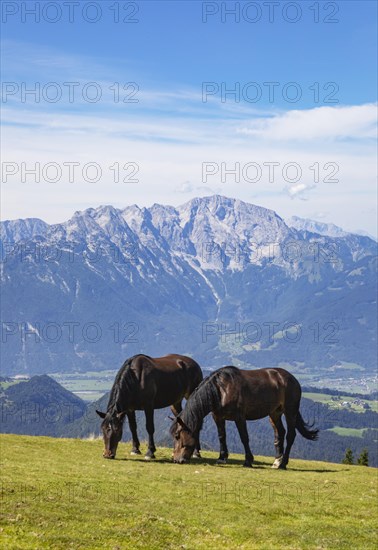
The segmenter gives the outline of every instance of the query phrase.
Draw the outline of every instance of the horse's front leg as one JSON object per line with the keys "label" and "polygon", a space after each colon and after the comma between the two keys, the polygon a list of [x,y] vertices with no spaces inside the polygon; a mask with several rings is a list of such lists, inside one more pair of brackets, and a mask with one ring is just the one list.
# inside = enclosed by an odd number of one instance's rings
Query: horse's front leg
{"label": "horse's front leg", "polygon": [[132,437],[132,447],[131,454],[134,455],[140,455],[141,453],[139,448],[140,444],[137,433],[137,428],[135,411],[132,411],[127,413],[128,420],[131,433]]}
{"label": "horse's front leg", "polygon": [[170,406],[172,412],[176,418],[181,411],[182,413],[182,401],[180,400]]}
{"label": "horse's front leg", "polygon": [[202,429],[203,423],[203,421],[201,421],[196,432],[194,433],[195,441],[195,449],[193,455],[196,458],[201,458],[201,454],[200,453],[201,449],[200,442],[200,433]]}
{"label": "horse's front leg", "polygon": [[154,442],[154,409],[145,409],[146,424],[146,428],[148,435],[149,439],[148,446],[148,450],[145,456],[145,460],[150,460],[155,458],[155,454],[156,448]]}
{"label": "horse's front leg", "polygon": [[217,427],[218,435],[220,446],[220,454],[217,460],[217,464],[226,464],[228,456],[228,450],[226,440],[226,435],[225,420],[213,414],[213,417]]}
{"label": "horse's front leg", "polygon": [[195,436],[196,443],[195,444],[195,449],[193,453],[193,457],[196,458],[201,458],[201,454],[200,453],[201,449],[199,437],[199,431],[194,434]]}

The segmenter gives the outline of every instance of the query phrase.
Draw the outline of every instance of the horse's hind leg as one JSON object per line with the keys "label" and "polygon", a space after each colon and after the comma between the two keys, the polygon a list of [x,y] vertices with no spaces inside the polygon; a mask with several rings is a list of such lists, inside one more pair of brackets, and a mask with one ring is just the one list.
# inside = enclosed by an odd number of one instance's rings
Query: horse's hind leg
{"label": "horse's hind leg", "polygon": [[226,441],[226,437],[225,420],[216,416],[213,413],[213,417],[217,427],[218,435],[220,446],[220,454],[217,460],[217,464],[224,464],[227,462],[228,454],[228,450]]}
{"label": "horse's hind leg", "polygon": [[254,459],[253,455],[249,446],[249,437],[247,428],[247,424],[245,420],[238,420],[240,421],[235,421],[239,434],[241,440],[245,450],[245,458],[244,467],[252,467],[252,463]]}
{"label": "horse's hind leg", "polygon": [[156,449],[153,436],[154,434],[154,410],[152,409],[147,409],[145,410],[146,422],[146,429],[148,433],[149,439],[148,446],[148,450],[145,456],[146,461],[147,460],[153,459],[155,458],[155,454]]}
{"label": "horse's hind leg", "polygon": [[285,469],[289,461],[289,457],[292,445],[293,445],[296,435],[296,430],[295,426],[296,422],[296,414],[291,411],[285,411],[285,415],[287,427],[286,442],[286,446],[285,450],[280,467],[281,469]]}
{"label": "horse's hind leg", "polygon": [[141,453],[139,449],[140,445],[140,444],[137,433],[137,428],[135,411],[134,411],[127,413],[128,420],[131,433],[132,437],[132,447],[131,454],[134,455],[140,455]]}
{"label": "horse's hind leg", "polygon": [[282,413],[272,413],[269,418],[271,424],[274,430],[275,437],[274,442],[276,452],[275,456],[275,460],[271,468],[279,468],[282,462],[284,450],[284,440],[286,432],[282,422]]}

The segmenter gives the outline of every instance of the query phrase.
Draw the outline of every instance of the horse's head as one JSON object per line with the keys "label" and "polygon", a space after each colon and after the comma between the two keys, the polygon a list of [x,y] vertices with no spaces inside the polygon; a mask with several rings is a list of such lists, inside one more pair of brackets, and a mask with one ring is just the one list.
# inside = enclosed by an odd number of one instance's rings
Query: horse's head
{"label": "horse's head", "polygon": [[196,445],[196,440],[193,433],[180,417],[178,416],[174,421],[171,427],[171,434],[174,438],[174,442],[173,461],[176,463],[183,464],[188,462],[192,456]]}
{"label": "horse's head", "polygon": [[96,412],[103,420],[101,427],[103,433],[104,445],[105,446],[103,454],[104,458],[114,459],[116,455],[116,452],[119,441],[122,439],[123,425],[124,418],[126,413],[104,413],[96,410]]}

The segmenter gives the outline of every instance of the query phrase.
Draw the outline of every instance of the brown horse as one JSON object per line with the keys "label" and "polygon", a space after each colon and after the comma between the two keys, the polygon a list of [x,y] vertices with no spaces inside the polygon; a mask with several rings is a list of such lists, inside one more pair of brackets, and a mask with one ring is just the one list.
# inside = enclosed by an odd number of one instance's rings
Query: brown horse
{"label": "brown horse", "polygon": [[[118,444],[122,437],[123,425],[124,420],[127,415],[132,436],[132,454],[140,454],[135,411],[145,410],[146,426],[149,438],[148,449],[145,459],[155,458],[154,429],[154,410],[171,406],[172,413],[176,416],[182,411],[181,403],[184,396],[187,400],[203,378],[200,366],[191,358],[174,354],[159,358],[153,358],[141,354],[130,358],[123,365],[117,374],[111,391],[106,413],[95,411],[103,420],[101,426],[103,434],[105,449],[102,455],[106,458],[115,458]],[[200,449],[198,435],[194,434],[196,440],[194,447],[198,457]]]}
{"label": "brown horse", "polygon": [[[195,445],[195,435],[205,416],[211,412],[217,426],[220,445],[220,453],[218,463],[226,463],[228,456],[225,425],[225,420],[233,420],[236,425],[245,450],[245,467],[251,467],[254,458],[249,446],[249,439],[246,421],[259,419],[268,416],[273,427],[275,436],[276,457],[272,467],[286,469],[289,459],[289,454],[295,438],[297,429],[302,436],[310,440],[317,440],[318,430],[311,430],[311,426],[306,425],[299,411],[301,395],[301,386],[295,377],[286,370],[279,368],[267,368],[255,370],[241,370],[231,365],[220,369],[204,379],[189,399],[183,412],[178,415],[171,427],[171,434],[175,438],[173,460],[181,464],[186,462],[191,458]],[[282,414],[284,414],[287,426],[286,447],[284,452],[285,429],[282,422]]]}

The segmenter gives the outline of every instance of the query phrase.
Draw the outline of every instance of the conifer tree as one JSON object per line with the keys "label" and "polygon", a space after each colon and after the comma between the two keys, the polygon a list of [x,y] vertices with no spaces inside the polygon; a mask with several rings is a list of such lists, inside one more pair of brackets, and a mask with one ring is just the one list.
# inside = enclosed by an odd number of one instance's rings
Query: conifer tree
{"label": "conifer tree", "polygon": [[344,460],[343,458],[342,463],[345,464],[353,464],[354,461],[353,454],[352,450],[349,448],[346,449]]}
{"label": "conifer tree", "polygon": [[364,466],[368,466],[368,451],[365,447],[365,449],[363,449],[360,455],[357,460],[357,464],[360,465]]}

